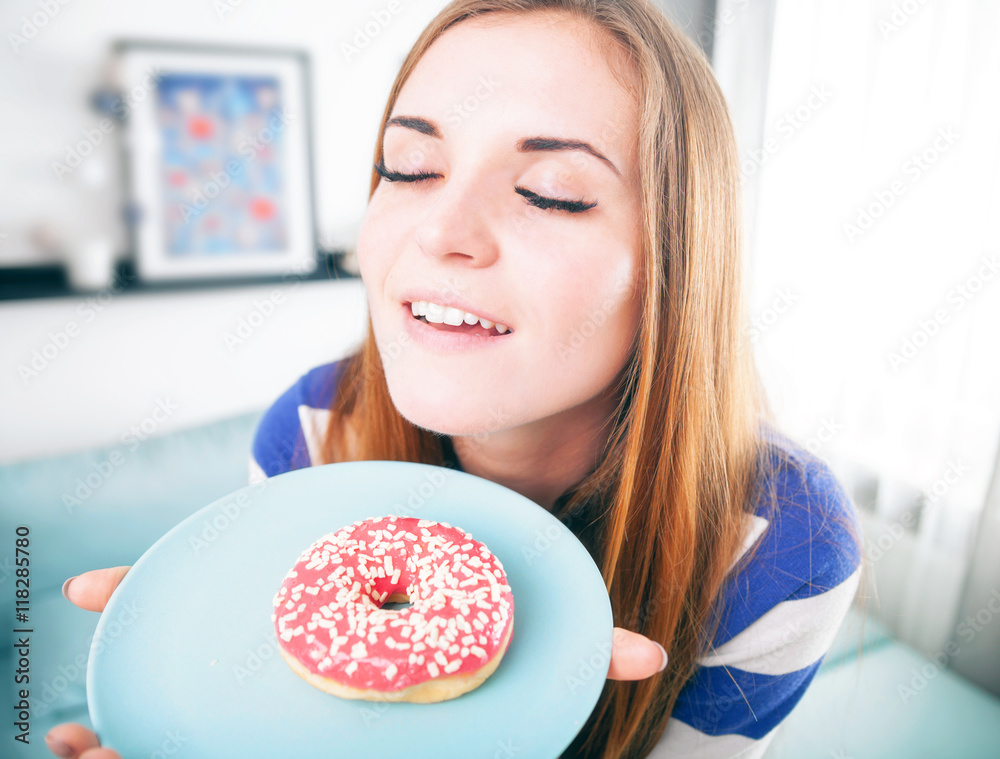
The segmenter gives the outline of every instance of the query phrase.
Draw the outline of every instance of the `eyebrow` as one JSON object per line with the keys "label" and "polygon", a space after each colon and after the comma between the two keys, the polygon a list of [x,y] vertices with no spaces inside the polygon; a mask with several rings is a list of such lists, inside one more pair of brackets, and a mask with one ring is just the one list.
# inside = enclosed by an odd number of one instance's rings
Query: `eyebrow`
{"label": "eyebrow", "polygon": [[[565,151],[578,150],[588,153],[607,164],[620,179],[622,175],[613,162],[587,142],[580,140],[544,136],[519,139],[516,145],[517,152]],[[420,117],[400,116],[388,120],[385,127],[398,126],[410,129],[434,138],[441,139],[443,134],[432,121]]]}

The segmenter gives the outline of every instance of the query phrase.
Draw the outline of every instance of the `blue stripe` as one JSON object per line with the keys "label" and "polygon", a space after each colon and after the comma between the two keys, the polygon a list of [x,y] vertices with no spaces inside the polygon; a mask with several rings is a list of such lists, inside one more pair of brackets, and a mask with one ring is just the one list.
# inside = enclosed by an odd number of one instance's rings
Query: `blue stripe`
{"label": "blue stripe", "polygon": [[737,734],[754,739],[763,737],[779,724],[800,699],[820,666],[822,659],[808,667],[798,671],[776,676],[749,672],[732,667],[701,667],[682,690],[671,716],[706,734],[712,735]]}
{"label": "blue stripe", "polygon": [[300,380],[302,402],[309,407],[319,409],[326,409],[330,408],[337,382],[344,367],[344,361],[340,360],[319,366],[306,373]]}
{"label": "blue stripe", "polygon": [[816,596],[837,586],[854,573],[861,561],[861,551],[851,534],[852,528],[860,534],[860,524],[856,508],[827,465],[787,438],[772,430],[767,432],[772,460],[777,466],[774,482],[777,505],[773,513],[769,513],[764,498],[756,504],[756,515],[771,519],[752,563],[727,581],[721,593],[722,621],[712,642],[717,648],[741,632],[778,603]]}
{"label": "blue stripe", "polygon": [[252,455],[265,474],[270,477],[296,469],[309,467],[311,463],[298,413],[298,406],[304,405],[314,408],[328,408],[335,388],[339,361],[314,368],[304,375],[281,395],[263,415],[256,430],[252,446]]}

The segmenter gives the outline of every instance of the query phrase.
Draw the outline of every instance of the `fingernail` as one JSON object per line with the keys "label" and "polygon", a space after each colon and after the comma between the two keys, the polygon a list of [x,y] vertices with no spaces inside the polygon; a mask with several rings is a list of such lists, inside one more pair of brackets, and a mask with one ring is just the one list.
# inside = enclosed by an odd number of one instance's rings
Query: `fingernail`
{"label": "fingernail", "polygon": [[662,652],[662,663],[660,667],[656,672],[662,672],[666,668],[668,661],[668,656],[666,651],[661,644],[654,642]]}
{"label": "fingernail", "polygon": [[67,593],[68,592],[68,588],[72,580],[78,576],[74,576],[67,579],[62,586],[62,590],[61,591],[63,596],[68,600],[70,600]]}
{"label": "fingernail", "polygon": [[72,748],[64,742],[46,735],[44,739],[47,746],[51,752],[60,757],[68,757],[72,756],[73,752]]}

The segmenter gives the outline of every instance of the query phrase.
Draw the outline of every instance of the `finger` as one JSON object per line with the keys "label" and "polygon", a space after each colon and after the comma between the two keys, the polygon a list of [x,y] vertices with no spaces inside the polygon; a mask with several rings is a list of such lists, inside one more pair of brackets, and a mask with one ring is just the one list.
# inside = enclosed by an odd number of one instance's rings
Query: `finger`
{"label": "finger", "polygon": [[121,754],[111,749],[102,747],[100,748],[90,749],[81,754],[78,759],[122,759]]}
{"label": "finger", "polygon": [[63,587],[63,595],[73,603],[81,608],[92,611],[103,611],[112,594],[130,568],[129,566],[121,566],[105,569],[93,570],[67,580]]}
{"label": "finger", "polygon": [[53,727],[45,736],[45,742],[50,751],[57,756],[76,759],[85,752],[99,746],[99,742],[95,733],[78,723],[65,723]]}
{"label": "finger", "polygon": [[613,632],[613,645],[610,665],[607,678],[613,680],[635,680],[644,679],[664,670],[667,660],[667,654],[659,644],[640,634],[616,627]]}

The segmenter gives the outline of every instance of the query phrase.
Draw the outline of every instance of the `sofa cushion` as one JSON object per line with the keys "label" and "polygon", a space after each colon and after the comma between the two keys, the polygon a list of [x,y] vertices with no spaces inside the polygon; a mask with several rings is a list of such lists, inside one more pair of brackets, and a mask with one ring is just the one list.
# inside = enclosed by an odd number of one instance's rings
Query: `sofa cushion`
{"label": "sofa cushion", "polygon": [[249,454],[252,436],[261,412],[253,412],[195,428],[121,445],[61,456],[0,466],[0,535],[13,538],[15,526],[26,525],[30,530],[31,574],[32,591],[61,587],[65,578],[90,569],[132,563],[163,534],[195,510],[247,484]]}
{"label": "sofa cushion", "polygon": [[778,729],[765,759],[829,759],[833,757],[867,757],[885,759],[920,757],[960,757],[964,759],[995,759],[1000,745],[1000,700],[902,643],[889,640],[868,651],[861,659],[853,658],[821,671],[803,698]]}
{"label": "sofa cushion", "polygon": [[[12,719],[5,719],[0,730],[0,755],[16,757],[51,757],[42,739],[53,725],[70,720],[90,726],[86,703],[86,660],[99,615],[77,608],[63,598],[60,591],[64,579],[91,569],[134,563],[156,540],[196,510],[247,484],[251,440],[262,411],[250,413],[131,444],[0,466],[0,535],[7,545],[0,555],[10,558],[0,566],[0,592],[13,594],[14,566],[11,549],[18,524],[30,528],[30,605],[29,609],[31,734],[28,746],[14,741]],[[0,679],[12,686],[1,689],[0,705],[5,715],[14,713],[14,669],[11,645],[0,649]],[[13,603],[0,604],[0,623],[8,630],[16,628]]]}

